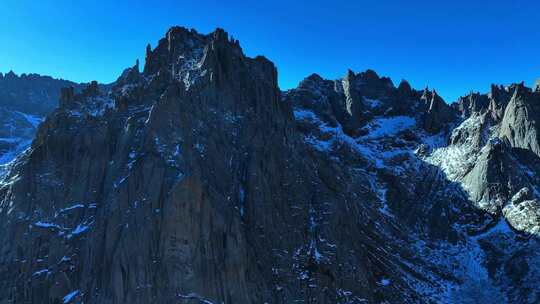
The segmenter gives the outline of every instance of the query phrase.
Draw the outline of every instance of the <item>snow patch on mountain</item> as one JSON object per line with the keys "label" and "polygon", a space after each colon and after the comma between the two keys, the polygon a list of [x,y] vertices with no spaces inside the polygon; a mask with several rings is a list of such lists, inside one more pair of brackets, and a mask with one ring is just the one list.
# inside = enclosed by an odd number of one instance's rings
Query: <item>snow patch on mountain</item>
{"label": "snow patch on mountain", "polygon": [[374,139],[383,137],[388,136],[393,136],[403,131],[411,128],[415,126],[416,122],[414,118],[407,116],[395,116],[391,117],[379,117],[372,120],[368,124],[364,129],[369,132],[364,138],[370,139]]}
{"label": "snow patch on mountain", "polygon": [[385,162],[399,155],[412,155],[413,149],[406,147],[389,149],[379,140],[382,138],[387,138],[391,139],[401,132],[415,127],[416,122],[413,118],[405,116],[385,117],[379,117],[372,120],[368,125],[368,134],[364,136],[353,137],[345,133],[342,126],[339,122],[334,122],[335,126],[333,126],[329,123],[324,121],[311,110],[296,108],[293,113],[296,120],[312,124],[318,132],[307,134],[304,139],[306,143],[313,147],[316,151],[329,153],[336,148],[345,145],[354,151],[360,156],[365,158],[371,162],[376,167],[380,168],[385,167]]}
{"label": "snow patch on mountain", "polygon": [[79,290],[75,290],[69,293],[65,296],[63,298],[63,302],[64,304],[71,303],[80,292]]}
{"label": "snow patch on mountain", "polygon": [[113,99],[108,96],[95,96],[97,97],[88,98],[88,101],[83,104],[77,104],[72,106],[74,107],[67,112],[74,117],[83,118],[84,116],[99,117],[103,116],[108,109],[114,109],[115,103]]}
{"label": "snow patch on mountain", "polygon": [[205,56],[205,42],[192,37],[185,40],[187,46],[184,50],[183,53],[178,55],[176,62],[171,65],[171,73],[176,80],[184,83],[185,90],[188,91],[192,85],[194,85],[200,77],[204,77],[208,71],[202,69],[204,54]]}
{"label": "snow patch on mountain", "polygon": [[474,130],[481,124],[481,120],[480,116],[474,115],[464,121],[457,127],[452,132],[451,138],[456,138],[460,133],[467,134],[466,138],[457,143],[445,146],[440,146],[434,149],[430,155],[424,158],[425,161],[440,168],[446,175],[449,180],[454,181],[460,181],[465,175],[474,165],[480,153],[480,147],[476,146],[473,137],[475,133]]}
{"label": "snow patch on mountain", "polygon": [[14,147],[0,155],[0,166],[6,165],[7,164],[15,159],[15,158],[29,147],[32,141],[31,139],[12,138],[13,142],[17,144]]}
{"label": "snow patch on mountain", "polygon": [[540,203],[536,200],[527,200],[516,204],[510,203],[505,206],[502,211],[503,215],[509,222],[513,228],[519,231],[525,231],[531,234],[536,235],[540,235]]}
{"label": "snow patch on mountain", "polygon": [[[38,116],[25,113],[18,111],[0,110],[0,120],[2,123],[2,128],[0,131],[0,166],[4,167],[29,147],[33,139],[33,137],[39,125],[43,120],[43,118]],[[4,171],[1,168],[0,171]]]}
{"label": "snow patch on mountain", "polygon": [[37,128],[44,120],[44,118],[39,116],[28,114],[21,112],[17,111],[16,113],[17,113],[23,116],[33,127],[37,129]]}

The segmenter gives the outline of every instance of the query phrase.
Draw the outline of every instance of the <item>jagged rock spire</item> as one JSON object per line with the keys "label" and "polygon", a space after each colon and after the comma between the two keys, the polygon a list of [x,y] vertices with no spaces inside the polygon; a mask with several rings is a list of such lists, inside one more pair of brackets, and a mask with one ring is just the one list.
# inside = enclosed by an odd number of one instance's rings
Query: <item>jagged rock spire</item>
{"label": "jagged rock spire", "polygon": [[356,89],[356,79],[357,75],[349,68],[342,81],[343,92],[345,96],[345,108],[347,113],[349,117],[345,125],[346,131],[350,133],[357,129],[362,123],[364,119],[363,114],[364,105],[361,97],[358,93]]}
{"label": "jagged rock spire", "polygon": [[342,81],[343,85],[343,90],[345,95],[346,109],[350,116],[355,116],[359,111],[355,108],[359,101],[354,88],[355,73],[350,69],[348,69]]}
{"label": "jagged rock spire", "polygon": [[428,107],[423,119],[424,128],[429,132],[434,133],[441,131],[443,127],[447,126],[448,123],[455,119],[456,115],[455,110],[448,105],[437,93],[435,90],[430,92],[427,87],[422,96],[422,98]]}
{"label": "jagged rock spire", "polygon": [[487,95],[481,94],[477,92],[470,92],[468,95],[460,97],[457,102],[453,106],[460,112],[462,117],[468,117],[473,114],[481,114],[487,111],[489,107],[490,101]]}
{"label": "jagged rock spire", "polygon": [[100,91],[99,89],[98,82],[96,81],[91,81],[88,85],[87,87],[82,90],[81,94],[88,97],[94,97],[100,95]]}
{"label": "jagged rock spire", "polygon": [[540,92],[540,79],[539,79],[535,81],[534,87],[534,91],[539,92]]}
{"label": "jagged rock spire", "polygon": [[149,68],[151,59],[152,49],[150,43],[148,43],[146,47],[145,58],[145,65],[143,71],[146,75],[148,72]]}
{"label": "jagged rock spire", "polygon": [[61,90],[59,102],[59,105],[62,109],[62,107],[66,107],[68,105],[73,101],[75,93],[74,92],[74,88],[72,87],[65,87],[67,88],[62,88]]}
{"label": "jagged rock spire", "polygon": [[512,85],[513,93],[504,113],[501,124],[500,136],[508,139],[508,140],[513,147],[529,150],[540,157],[540,142],[538,126],[539,120],[539,111],[538,97],[532,95],[530,91],[522,84]]}

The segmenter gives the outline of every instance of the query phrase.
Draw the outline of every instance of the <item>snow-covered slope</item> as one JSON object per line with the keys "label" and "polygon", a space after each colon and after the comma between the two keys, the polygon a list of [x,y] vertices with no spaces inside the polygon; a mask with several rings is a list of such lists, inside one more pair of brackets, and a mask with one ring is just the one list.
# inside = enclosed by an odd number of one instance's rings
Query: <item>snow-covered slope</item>
{"label": "snow-covered slope", "polygon": [[[434,103],[429,91],[421,93],[408,92],[406,100],[396,98],[396,93],[380,91],[376,99],[364,96],[365,90],[356,90],[357,101],[363,109],[362,122],[357,129],[344,131],[342,124],[347,122],[340,114],[339,96],[327,82],[311,75],[299,87],[284,94],[284,100],[292,104],[295,119],[304,136],[304,141],[318,154],[352,170],[359,165],[368,174],[370,187],[375,191],[381,213],[407,233],[415,241],[407,246],[415,247],[416,261],[412,262],[401,256],[402,262],[414,269],[414,274],[404,273],[408,283],[424,298],[439,303],[535,303],[538,299],[531,282],[540,278],[539,257],[535,252],[539,247],[537,239],[540,223],[538,163],[534,154],[514,148],[501,131],[501,126],[507,118],[498,116],[503,106],[514,103],[501,97],[534,101],[537,96],[519,86],[493,87],[490,96],[476,94],[471,97],[465,97],[451,107],[461,112],[435,130],[427,122],[434,122],[429,116]],[[393,112],[398,103],[409,103],[408,107],[398,112]],[[359,74],[353,81],[363,82],[363,75]],[[483,103],[469,105],[479,98]],[[430,102],[429,109],[421,108]],[[350,72],[344,79],[351,79]]]}
{"label": "snow-covered slope", "polygon": [[27,114],[21,112],[3,109],[0,109],[0,121],[1,125],[0,132],[0,177],[5,170],[8,164],[13,160],[21,153],[29,147],[36,132],[39,124],[44,118],[38,116]]}

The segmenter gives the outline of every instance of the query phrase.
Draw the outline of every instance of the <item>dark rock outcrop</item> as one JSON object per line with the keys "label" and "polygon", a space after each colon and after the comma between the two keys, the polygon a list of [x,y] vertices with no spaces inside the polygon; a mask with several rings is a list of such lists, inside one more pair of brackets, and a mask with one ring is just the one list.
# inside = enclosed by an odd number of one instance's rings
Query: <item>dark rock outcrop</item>
{"label": "dark rock outcrop", "polygon": [[501,84],[500,86],[492,85],[491,90],[488,94],[488,97],[490,101],[489,108],[491,114],[496,121],[500,121],[504,114],[506,107],[512,96],[512,92],[510,87],[503,87]]}
{"label": "dark rock outcrop", "polygon": [[476,93],[470,93],[469,95],[462,97],[455,103],[453,105],[461,114],[462,117],[468,117],[474,114],[483,114],[488,110],[489,106],[489,99],[487,95]]}
{"label": "dark rock outcrop", "polygon": [[426,130],[431,133],[436,133],[442,130],[443,128],[456,119],[456,113],[454,109],[444,102],[444,100],[434,91],[429,91],[427,88],[422,95],[421,99],[427,108],[426,112],[423,116],[423,125]]}

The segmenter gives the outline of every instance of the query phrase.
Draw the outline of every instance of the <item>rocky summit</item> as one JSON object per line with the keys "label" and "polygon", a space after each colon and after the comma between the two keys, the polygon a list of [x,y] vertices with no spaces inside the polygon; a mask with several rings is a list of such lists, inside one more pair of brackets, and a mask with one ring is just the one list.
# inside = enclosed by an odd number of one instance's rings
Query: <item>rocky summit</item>
{"label": "rocky summit", "polygon": [[30,147],[9,164],[0,181],[0,303],[478,303],[540,303],[540,242],[540,91],[517,84],[492,87],[488,94],[472,93],[449,105],[433,89],[415,90],[404,80],[399,85],[371,70],[358,73],[347,71],[342,79],[327,80],[316,74],[306,77],[295,90],[279,91],[277,67],[265,57],[248,58],[237,41],[220,28],[207,35],[180,27],[172,27],[154,48],[148,45],[143,69],[136,65],[125,70],[108,91],[94,82],[81,90],[62,88],[58,106],[40,125]]}

